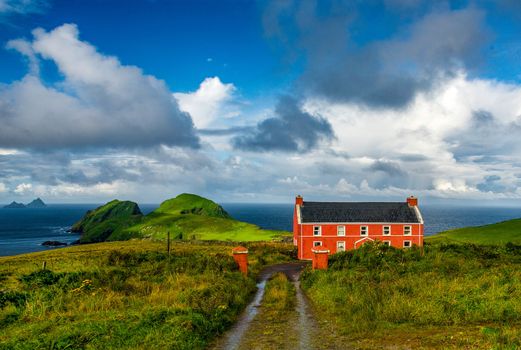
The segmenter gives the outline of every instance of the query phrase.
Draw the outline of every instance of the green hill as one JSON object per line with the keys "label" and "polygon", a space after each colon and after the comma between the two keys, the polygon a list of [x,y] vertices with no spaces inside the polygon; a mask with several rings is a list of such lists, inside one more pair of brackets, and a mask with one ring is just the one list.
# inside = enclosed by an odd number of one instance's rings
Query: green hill
{"label": "green hill", "polygon": [[73,227],[73,231],[82,233],[81,242],[92,242],[122,240],[133,238],[142,238],[165,239],[169,231],[173,239],[194,240],[249,241],[265,241],[272,240],[288,233],[281,231],[263,230],[255,225],[234,220],[221,206],[210,200],[193,194],[183,194],[162,203],[159,208],[143,217],[136,203],[113,201],[89,213]]}
{"label": "green hill", "polygon": [[122,238],[125,234],[131,237],[147,237],[159,239],[165,239],[169,231],[172,238],[181,239],[236,241],[258,241],[271,240],[285,233],[281,231],[263,230],[255,225],[235,220],[220,206],[211,200],[192,194],[182,194],[174,198],[163,202],[158,209],[149,214],[139,223],[123,231]]}
{"label": "green hill", "polygon": [[456,242],[495,245],[503,244],[509,242],[521,244],[521,219],[515,219],[511,220],[483,226],[460,228],[446,231],[429,237],[425,237],[425,241],[433,243],[438,242]]}
{"label": "green hill", "polygon": [[177,196],[177,197],[164,201],[159,208],[154,211],[157,214],[177,215],[184,214],[193,214],[212,217],[231,219],[230,215],[219,205],[212,201],[203,197],[197,195],[184,193]]}
{"label": "green hill", "polygon": [[108,240],[117,240],[116,236],[120,231],[141,220],[143,215],[139,207],[136,203],[129,201],[124,201],[114,200],[106,204],[88,212],[83,218],[72,226],[71,231],[83,234],[82,235],[79,242],[84,243],[100,242]]}

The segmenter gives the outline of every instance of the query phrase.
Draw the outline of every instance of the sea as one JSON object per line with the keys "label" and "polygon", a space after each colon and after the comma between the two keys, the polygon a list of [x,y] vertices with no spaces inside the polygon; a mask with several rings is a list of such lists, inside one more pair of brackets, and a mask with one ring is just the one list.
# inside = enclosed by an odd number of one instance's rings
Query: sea
{"label": "sea", "polygon": [[[99,204],[52,204],[45,208],[5,209],[0,207],[0,256],[6,256],[59,248],[46,247],[41,245],[44,241],[57,241],[64,242],[69,244],[79,239],[79,235],[68,232],[71,225],[78,220],[89,210],[96,208]],[[421,207],[422,214],[425,222],[425,234],[430,235],[453,228],[484,225],[521,217],[521,207],[472,207],[458,206],[426,205]],[[263,204],[225,203],[221,204],[228,213],[237,220],[248,222],[266,229],[270,229],[292,231],[293,204]],[[159,204],[140,204],[141,211],[146,214],[157,208]]]}

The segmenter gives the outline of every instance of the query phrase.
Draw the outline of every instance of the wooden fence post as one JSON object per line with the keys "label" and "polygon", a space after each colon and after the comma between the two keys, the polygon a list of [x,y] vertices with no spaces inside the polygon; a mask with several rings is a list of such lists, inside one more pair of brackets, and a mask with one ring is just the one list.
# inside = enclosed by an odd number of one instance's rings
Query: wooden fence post
{"label": "wooden fence post", "polygon": [[170,242],[170,231],[168,231],[167,234],[167,249],[168,257],[170,258],[171,247]]}

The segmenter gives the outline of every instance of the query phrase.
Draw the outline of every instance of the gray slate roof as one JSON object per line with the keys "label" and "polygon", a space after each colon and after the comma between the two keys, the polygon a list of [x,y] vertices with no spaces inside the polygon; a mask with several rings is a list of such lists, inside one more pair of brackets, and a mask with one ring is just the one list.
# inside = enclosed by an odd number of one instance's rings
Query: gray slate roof
{"label": "gray slate roof", "polygon": [[301,221],[304,223],[342,223],[346,222],[381,223],[420,223],[419,219],[416,214],[414,208],[412,208],[405,202],[309,202],[305,201],[301,207]]}

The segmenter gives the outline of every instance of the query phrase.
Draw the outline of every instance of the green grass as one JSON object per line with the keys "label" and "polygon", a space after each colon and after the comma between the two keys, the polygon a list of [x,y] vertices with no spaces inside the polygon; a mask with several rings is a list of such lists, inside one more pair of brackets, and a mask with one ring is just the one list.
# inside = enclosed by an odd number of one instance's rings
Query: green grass
{"label": "green grass", "polygon": [[294,286],[283,273],[276,273],[266,283],[264,296],[258,312],[245,335],[238,349],[242,350],[257,349],[295,349],[299,348],[299,343],[298,339],[299,333],[296,328],[298,326],[298,315],[295,309],[296,299]]}
{"label": "green grass", "polygon": [[232,241],[242,242],[243,241],[269,241],[277,238],[286,233],[281,231],[263,230],[255,225],[237,221],[236,220],[203,216],[192,214],[169,214],[151,213],[140,223],[123,230],[122,235],[126,234],[130,237],[138,236],[141,237],[148,237],[156,239],[165,239],[168,231],[174,239],[194,240],[209,240]]}
{"label": "green grass", "polygon": [[137,208],[137,203],[113,201],[87,214],[85,218],[73,226],[74,231],[83,232],[81,242],[115,241],[136,238],[166,239],[169,231],[173,239],[182,240],[208,240],[245,242],[246,241],[269,241],[291,235],[284,231],[264,230],[255,225],[234,220],[229,215],[222,207],[210,200],[193,194],[183,194],[163,202],[158,209],[145,216],[135,214],[130,208]]}
{"label": "green grass", "polygon": [[475,227],[468,227],[446,231],[432,236],[425,237],[425,242],[447,242],[445,243],[456,242],[492,245],[501,245],[510,242],[518,244],[521,243],[521,218],[488,225]]}
{"label": "green grass", "polygon": [[283,313],[293,309],[295,305],[295,287],[288,279],[284,273],[275,273],[268,281],[265,288],[265,292],[262,306],[280,317]]}
{"label": "green grass", "polygon": [[[294,254],[292,246],[281,244],[253,243],[247,245],[249,251],[250,275],[246,278],[238,271],[231,255],[233,245],[187,242],[173,243],[170,258],[165,251],[165,244],[146,240],[122,241],[76,246],[52,251],[0,258],[0,349],[201,349],[230,326],[250,299],[255,288],[255,276],[264,265],[290,260]],[[40,269],[44,260],[48,269]]]}
{"label": "green grass", "polygon": [[101,242],[113,238],[114,234],[131,225],[141,220],[143,216],[137,204],[129,201],[124,201],[114,200],[102,206],[90,211],[80,220],[72,226],[71,231],[82,233],[80,241],[83,243]]}
{"label": "green grass", "polygon": [[[426,245],[423,257],[420,249],[401,250],[377,244],[366,244],[359,249],[334,255],[330,261],[330,269],[326,271],[312,271],[308,269],[304,272],[302,285],[315,307],[354,343],[367,344],[367,348],[389,344],[396,345],[415,338],[418,343],[409,346],[421,348],[449,348],[518,349],[521,344],[521,247],[512,244],[500,246],[484,246],[469,244],[446,244]],[[482,330],[488,328],[496,330],[492,332]]]}

